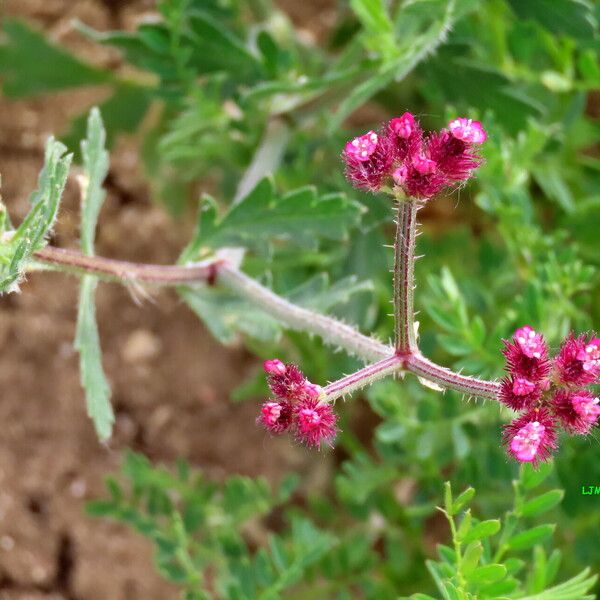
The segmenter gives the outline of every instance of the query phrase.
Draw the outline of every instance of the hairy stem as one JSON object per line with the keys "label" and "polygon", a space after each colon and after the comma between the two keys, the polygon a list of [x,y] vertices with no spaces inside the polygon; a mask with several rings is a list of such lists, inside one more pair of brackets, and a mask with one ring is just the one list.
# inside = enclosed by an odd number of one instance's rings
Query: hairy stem
{"label": "hairy stem", "polygon": [[[366,361],[379,361],[333,383],[325,388],[328,398],[333,399],[361,388],[379,379],[402,370],[410,371],[422,379],[446,389],[452,389],[471,396],[496,399],[500,388],[498,382],[486,381],[461,375],[434,363],[422,356],[416,348],[399,355],[393,348],[361,333],[351,326],[332,318],[296,305],[277,295],[248,276],[222,258],[217,258],[202,263],[186,265],[163,265],[141,264],[95,256],[87,256],[75,251],[48,246],[35,253],[34,268],[52,269],[77,275],[93,274],[104,280],[125,284],[133,282],[165,286],[190,285],[204,283],[222,285],[273,316],[289,328],[320,336],[324,341]],[[411,221],[413,230],[416,226],[416,221]]]}
{"label": "hairy stem", "polygon": [[369,385],[392,374],[402,370],[404,361],[403,357],[394,354],[394,355],[367,366],[326,386],[323,390],[326,395],[326,400],[331,401]]}
{"label": "hairy stem", "polygon": [[95,256],[88,256],[76,251],[48,246],[34,253],[35,262],[32,267],[39,268],[53,269],[76,274],[93,274],[104,280],[120,282],[120,283],[135,282],[170,286],[212,280],[221,261],[217,260],[199,264],[186,266],[141,264]]}
{"label": "hairy stem", "polygon": [[296,305],[277,295],[240,271],[224,263],[218,270],[216,282],[233,291],[284,323],[292,329],[312,333],[318,335],[328,344],[345,349],[349,353],[357,356],[367,361],[380,359],[388,356],[393,352],[392,348],[372,338],[359,333],[356,329],[335,319]]}
{"label": "hairy stem", "polygon": [[398,205],[394,251],[394,304],[396,353],[403,355],[414,353],[417,349],[414,319],[414,275],[415,245],[418,205],[416,200],[410,199],[399,199]]}
{"label": "hairy stem", "polygon": [[500,390],[500,383],[493,381],[488,381],[462,375],[432,362],[418,352],[406,357],[405,364],[406,369],[429,382],[437,385],[445,389],[453,389],[466,395],[492,399],[496,399]]}

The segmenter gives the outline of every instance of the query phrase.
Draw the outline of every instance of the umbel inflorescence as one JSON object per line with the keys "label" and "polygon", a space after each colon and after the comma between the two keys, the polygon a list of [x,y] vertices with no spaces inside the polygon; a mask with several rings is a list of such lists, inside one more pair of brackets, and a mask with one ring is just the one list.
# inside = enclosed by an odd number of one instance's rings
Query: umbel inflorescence
{"label": "umbel inflorescence", "polygon": [[425,133],[414,115],[406,111],[402,116],[392,119],[378,131],[370,131],[348,142],[342,153],[347,180],[356,188],[376,192],[389,192],[398,204],[397,234],[395,242],[394,297],[396,328],[396,346],[390,349],[391,355],[323,388],[308,382],[298,367],[273,359],[264,363],[274,398],[264,403],[258,421],[270,432],[277,435],[291,430],[297,439],[311,446],[331,445],[337,430],[332,404],[335,399],[398,371],[410,371],[429,381],[470,395],[494,399],[520,413],[504,430],[503,438],[509,455],[521,462],[537,463],[547,459],[556,448],[559,429],[573,435],[586,435],[597,425],[600,414],[600,401],[590,386],[600,383],[600,339],[594,335],[567,336],[554,360],[549,357],[549,350],[542,336],[527,325],[518,329],[511,340],[504,341],[508,375],[499,382],[487,382],[458,374],[433,363],[421,355],[414,332],[413,289],[413,267],[417,210],[428,200],[444,189],[460,186],[470,179],[481,162],[479,147],[488,137],[480,122],[465,118],[456,118],[440,131]]}

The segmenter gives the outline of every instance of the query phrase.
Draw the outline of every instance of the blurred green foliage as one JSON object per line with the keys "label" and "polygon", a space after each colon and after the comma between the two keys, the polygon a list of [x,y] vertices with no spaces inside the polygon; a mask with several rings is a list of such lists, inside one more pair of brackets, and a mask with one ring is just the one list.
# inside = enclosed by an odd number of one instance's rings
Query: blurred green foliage
{"label": "blurred green foliage", "polygon": [[[587,0],[354,0],[338,2],[330,29],[316,41],[302,32],[269,0],[164,0],[157,2],[157,19],[143,22],[134,32],[99,32],[80,22],[81,35],[122,52],[126,76],[86,65],[21,22],[5,19],[0,47],[0,75],[5,95],[19,97],[102,83],[112,91],[101,107],[110,144],[121,133],[142,129],[139,146],[154,199],[176,215],[189,215],[202,188],[212,193],[200,201],[197,234],[182,255],[182,261],[196,260],[230,243],[246,248],[245,269],[283,295],[314,301],[323,296],[321,307],[386,339],[392,335],[390,313],[390,207],[383,199],[351,190],[343,178],[338,154],[349,137],[407,109],[420,115],[426,127],[439,127],[458,113],[482,119],[489,135],[477,181],[451,198],[439,198],[424,212],[417,267],[417,291],[422,351],[434,359],[478,376],[497,377],[502,374],[501,340],[522,324],[530,323],[555,346],[568,330],[598,329],[600,200],[599,105],[600,5]],[[509,415],[491,403],[467,402],[452,392],[439,394],[408,378],[404,382],[385,381],[363,394],[378,419],[371,441],[361,442],[348,415],[339,443],[346,456],[328,494],[311,499],[303,512],[292,502],[286,526],[253,544],[239,524],[289,502],[290,489],[271,494],[264,483],[235,477],[222,489],[205,482],[192,484],[186,470],[178,479],[132,455],[124,462],[133,497],[112,482],[113,499],[92,509],[127,522],[155,541],[160,571],[187,589],[187,598],[207,598],[202,573],[208,565],[218,573],[218,590],[223,598],[397,598],[399,594],[438,592],[444,598],[586,598],[591,584],[583,568],[600,569],[599,512],[596,497],[581,495],[581,486],[600,483],[596,441],[569,439],[558,452],[552,489],[535,498],[499,445],[500,425]],[[297,332],[284,336],[273,319],[216,290],[201,287],[180,293],[220,340],[229,342],[242,333],[249,348],[262,357],[276,356],[299,362],[312,381],[331,381],[358,364]],[[494,542],[462,537],[468,571],[457,565],[456,549],[440,546],[439,562],[427,562],[426,532],[435,526],[434,510],[447,477],[456,489],[477,487],[476,512],[483,519],[496,519],[511,502],[510,481],[517,479],[517,499]],[[48,174],[61,180],[64,149],[52,141],[38,195],[32,200],[43,221],[21,225],[16,243],[44,236],[53,221],[53,197],[44,192]],[[531,519],[540,508],[553,506],[554,546],[565,551],[560,573],[558,556],[544,551],[550,529]],[[62,140],[75,153],[85,130],[86,115],[74,120]],[[260,372],[237,391],[236,400],[267,392]],[[19,265],[5,264],[2,276],[5,287],[18,279]],[[538,529],[515,542],[516,520]],[[505,581],[514,587],[485,595],[484,588]],[[414,490],[407,504],[398,500],[402,484]],[[21,254],[5,251],[18,262],[34,247],[24,243]],[[508,546],[494,561],[491,553]],[[266,205],[273,220],[263,220]]]}

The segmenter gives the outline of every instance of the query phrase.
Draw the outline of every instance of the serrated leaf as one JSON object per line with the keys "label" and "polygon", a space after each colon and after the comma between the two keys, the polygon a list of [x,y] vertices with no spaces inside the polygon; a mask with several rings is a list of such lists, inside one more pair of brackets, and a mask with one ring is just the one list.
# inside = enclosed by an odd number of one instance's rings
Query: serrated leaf
{"label": "serrated leaf", "polygon": [[110,82],[113,78],[111,73],[85,64],[66,51],[48,42],[44,35],[35,31],[23,22],[14,19],[4,18],[3,27],[6,38],[0,46],[0,75],[3,81],[2,89],[7,96],[18,97],[41,94],[47,92],[69,88]]}
{"label": "serrated leaf", "polygon": [[104,441],[110,437],[114,420],[114,415],[110,401],[111,390],[102,367],[100,343],[95,314],[95,299],[96,277],[86,275],[81,280],[75,347],[80,354],[80,362],[81,382],[86,394],[87,413],[92,420],[99,438]]}
{"label": "serrated leaf", "polygon": [[[95,311],[95,294],[97,279],[87,274],[81,280],[75,347],[80,354],[80,364],[81,382],[85,392],[88,416],[92,419],[99,438],[104,441],[110,437],[114,420],[114,414],[110,401],[111,391],[102,366],[102,355]],[[81,244],[83,253],[91,256],[94,252],[94,239],[97,219],[105,194],[102,185],[108,171],[109,158],[105,148],[106,136],[99,110],[95,108],[90,112],[87,129],[87,138],[81,142],[84,170],[84,174],[81,184],[82,198],[81,221]]]}
{"label": "serrated leaf", "polygon": [[543,494],[524,503],[518,512],[522,516],[537,516],[551,509],[559,504],[562,500],[564,496],[564,490],[555,489]]}
{"label": "serrated leaf", "polygon": [[330,194],[319,197],[313,187],[300,188],[282,196],[276,196],[271,179],[264,177],[249,194],[219,219],[216,204],[209,196],[205,198],[199,214],[198,224],[192,241],[183,253],[181,260],[185,262],[196,258],[207,250],[227,246],[241,246],[265,252],[266,245],[272,241],[285,241],[306,248],[316,248],[320,239],[343,240],[348,236],[349,229],[357,225],[362,211],[361,205],[346,198],[340,194]]}
{"label": "serrated leaf", "polygon": [[0,292],[9,291],[17,284],[34,252],[42,248],[45,244],[45,239],[50,232],[56,219],[61,198],[67,179],[72,156],[64,155],[67,149],[59,142],[50,137],[46,145],[44,165],[39,175],[38,182],[38,187],[30,196],[31,209],[13,235],[5,244],[9,247],[3,250],[11,259],[9,264],[0,268]]}
{"label": "serrated leaf", "polygon": [[547,537],[551,536],[556,526],[552,524],[544,524],[532,528],[515,535],[507,541],[507,546],[513,550],[522,550],[530,548],[546,539]]}

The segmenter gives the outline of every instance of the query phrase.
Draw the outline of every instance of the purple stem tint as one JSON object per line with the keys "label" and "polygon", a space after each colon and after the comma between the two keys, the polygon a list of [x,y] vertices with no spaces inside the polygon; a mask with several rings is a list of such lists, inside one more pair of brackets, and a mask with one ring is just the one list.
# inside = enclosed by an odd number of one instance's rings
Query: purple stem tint
{"label": "purple stem tint", "polygon": [[414,321],[414,269],[418,203],[412,199],[399,199],[398,204],[394,250],[394,304],[396,353],[400,355],[408,355],[418,351]]}
{"label": "purple stem tint", "polygon": [[77,274],[92,274],[106,280],[124,283],[134,282],[168,286],[204,283],[222,285],[269,313],[289,328],[318,335],[326,342],[366,361],[377,361],[356,372],[330,384],[324,388],[327,400],[333,400],[397,372],[410,371],[421,379],[446,389],[452,389],[469,396],[497,399],[500,383],[464,376],[432,362],[421,355],[417,346],[414,325],[413,291],[414,287],[414,257],[418,204],[413,199],[399,202],[395,251],[394,293],[397,345],[396,349],[361,333],[353,327],[335,319],[296,305],[277,295],[251,278],[221,257],[198,264],[182,265],[162,265],[140,264],[94,256],[87,256],[76,251],[47,247],[34,253],[35,262],[39,266]]}
{"label": "purple stem tint", "polygon": [[365,367],[330,384],[322,389],[326,395],[326,401],[331,401],[362,388],[403,369],[404,365],[404,358],[395,354]]}

